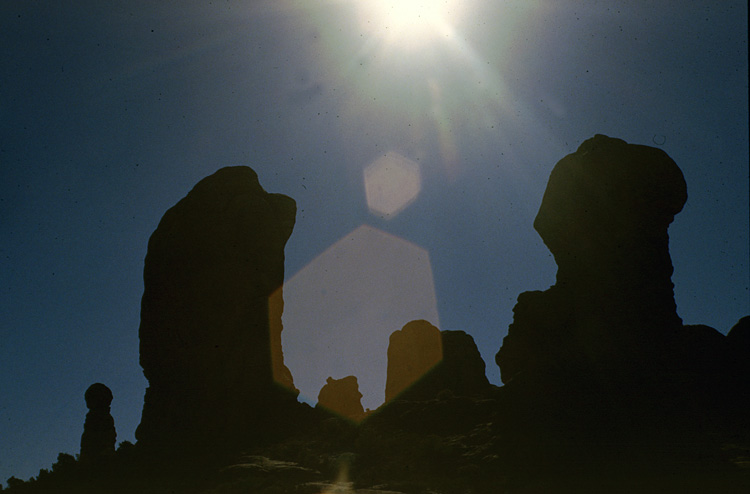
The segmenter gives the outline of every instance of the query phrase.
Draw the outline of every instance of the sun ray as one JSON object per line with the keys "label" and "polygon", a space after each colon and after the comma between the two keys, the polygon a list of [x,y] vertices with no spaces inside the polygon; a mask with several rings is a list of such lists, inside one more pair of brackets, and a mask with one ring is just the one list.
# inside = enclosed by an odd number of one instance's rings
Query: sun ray
{"label": "sun ray", "polygon": [[[479,3],[475,0],[329,0],[329,9],[307,9],[322,42],[311,49],[317,50],[308,58],[320,63],[316,69],[331,86],[330,102],[336,105],[337,122],[345,139],[366,133],[372,137],[374,151],[394,151],[419,160],[426,173],[436,170],[452,180],[465,172],[471,163],[462,157],[476,139],[489,136],[500,138],[518,124],[519,117],[528,118],[522,101],[511,90],[502,68],[513,47],[502,43],[494,45],[490,51],[472,34],[467,15]],[[498,28],[511,29],[534,8],[512,9],[497,5],[503,22]],[[369,122],[366,130],[359,122]]]}
{"label": "sun ray", "polygon": [[453,26],[462,10],[462,3],[456,0],[360,0],[358,9],[361,28],[378,37],[387,45],[394,48],[408,50],[422,49],[441,38],[449,37],[454,33]]}

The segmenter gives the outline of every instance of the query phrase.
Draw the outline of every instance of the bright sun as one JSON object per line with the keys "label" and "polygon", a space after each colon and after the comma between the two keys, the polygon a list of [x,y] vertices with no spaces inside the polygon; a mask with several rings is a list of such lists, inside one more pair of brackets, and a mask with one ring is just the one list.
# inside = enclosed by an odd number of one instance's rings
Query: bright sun
{"label": "bright sun", "polygon": [[459,0],[361,0],[360,18],[364,29],[373,31],[387,42],[405,47],[421,47],[442,37],[449,37],[453,34],[452,23],[457,13]]}

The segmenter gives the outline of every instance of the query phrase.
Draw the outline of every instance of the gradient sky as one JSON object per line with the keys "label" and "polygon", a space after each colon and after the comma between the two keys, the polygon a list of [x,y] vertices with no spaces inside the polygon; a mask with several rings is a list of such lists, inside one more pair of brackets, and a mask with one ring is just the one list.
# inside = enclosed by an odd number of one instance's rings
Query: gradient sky
{"label": "gradient sky", "polygon": [[[517,294],[554,284],[556,265],[532,226],[553,164],[596,133],[663,148],[684,171],[690,199],[669,230],[678,313],[686,324],[707,324],[725,333],[750,309],[748,251],[748,96],[747,6],[745,1],[455,1],[444,12],[425,12],[419,25],[408,25],[365,0],[251,1],[78,1],[43,2],[6,0],[0,4],[0,422],[0,482],[13,475],[25,479],[52,465],[59,452],[78,453],[86,407],[82,396],[89,385],[100,381],[111,387],[118,440],[134,440],[146,384],[138,363],[138,332],[143,262],[149,237],[163,214],[202,178],[227,165],[253,166],[267,191],[288,194],[298,202],[297,224],[286,248],[288,360],[294,343],[324,334],[339,301],[307,317],[313,294],[304,282],[332,258],[330,247],[360,231],[381,239],[388,252],[405,252],[408,270],[420,266],[414,291],[422,314],[444,329],[465,330],[474,337],[486,362],[490,381],[501,383],[494,358],[511,320]],[[367,301],[398,301],[400,291],[385,283],[360,304],[377,320],[380,308]],[[340,253],[353,267],[382,257],[360,249]],[[365,170],[386,156],[396,160],[383,177]],[[371,187],[382,201],[404,201],[392,207],[373,206]],[[342,270],[336,290],[345,290],[352,277]],[[299,320],[311,322],[307,333],[293,328]],[[347,369],[316,369],[338,378]]]}

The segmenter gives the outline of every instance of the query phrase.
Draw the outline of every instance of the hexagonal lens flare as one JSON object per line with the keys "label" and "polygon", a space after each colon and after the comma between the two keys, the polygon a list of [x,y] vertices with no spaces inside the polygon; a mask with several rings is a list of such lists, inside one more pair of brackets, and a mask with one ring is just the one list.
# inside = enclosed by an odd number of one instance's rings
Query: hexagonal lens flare
{"label": "hexagonal lens flare", "polygon": [[[328,378],[341,379],[347,376],[356,376],[364,407],[374,409],[384,402],[389,339],[392,333],[400,329],[409,321],[427,319],[439,325],[433,278],[428,251],[409,242],[364,224],[339,240],[284,284],[283,345],[284,362],[289,369],[303,401],[314,404],[320,390],[328,382]],[[278,382],[291,381],[290,376],[277,375]]]}
{"label": "hexagonal lens flare", "polygon": [[421,190],[421,176],[419,164],[395,152],[388,152],[387,154],[374,161],[365,168],[364,173],[365,190],[368,207],[372,213],[388,219],[397,215],[416,199]]}

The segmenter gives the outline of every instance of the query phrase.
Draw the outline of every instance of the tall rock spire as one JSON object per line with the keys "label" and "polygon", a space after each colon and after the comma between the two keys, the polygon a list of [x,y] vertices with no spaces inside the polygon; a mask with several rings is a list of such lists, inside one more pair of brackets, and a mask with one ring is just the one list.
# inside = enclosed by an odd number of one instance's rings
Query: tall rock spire
{"label": "tall rock spire", "polygon": [[167,211],[150,239],[145,264],[140,331],[140,362],[148,382],[141,422],[136,433],[139,443],[145,446],[170,449],[221,447],[261,435],[267,430],[266,423],[279,417],[279,407],[296,400],[291,375],[284,365],[280,342],[282,301],[280,290],[284,276],[284,247],[295,223],[296,205],[290,197],[264,192],[255,172],[248,167],[229,167],[220,170],[199,182],[188,195]]}

